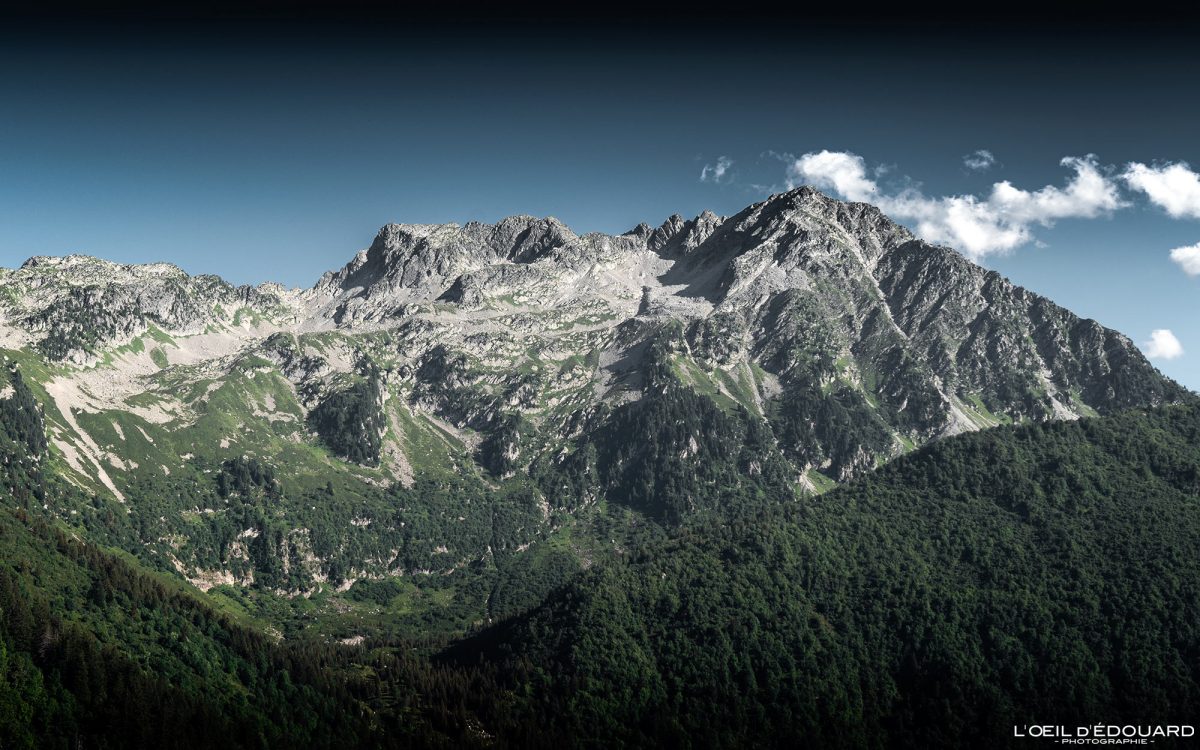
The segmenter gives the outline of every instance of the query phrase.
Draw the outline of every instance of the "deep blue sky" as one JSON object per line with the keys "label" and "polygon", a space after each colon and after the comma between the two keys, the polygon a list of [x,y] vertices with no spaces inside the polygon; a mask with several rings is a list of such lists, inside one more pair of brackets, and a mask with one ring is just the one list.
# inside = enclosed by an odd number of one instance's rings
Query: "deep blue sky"
{"label": "deep blue sky", "polygon": [[[124,262],[172,261],[191,272],[212,272],[236,282],[276,281],[303,287],[345,262],[387,222],[493,221],[514,213],[557,216],[578,231],[618,232],[674,214],[732,213],[784,185],[785,163],[772,154],[844,149],[891,168],[882,180],[915,180],[928,195],[984,193],[1000,178],[1027,189],[1064,184],[1070,175],[1059,159],[1094,153],[1102,166],[1169,159],[1199,165],[1200,59],[1185,38],[1143,29],[1134,34],[1064,31],[983,36],[958,29],[897,33],[848,27],[724,28],[717,24],[628,29],[504,25],[491,29],[256,26],[182,30],[164,26],[12,29],[0,41],[0,266],[15,266],[31,255],[81,252]],[[1033,231],[1039,242],[984,261],[1017,282],[1143,342],[1154,328],[1174,330],[1187,354],[1156,365],[1191,388],[1200,388],[1200,279],[1187,277],[1166,255],[1171,248],[1200,242],[1200,221],[1173,219],[1128,190],[1131,207],[1102,219],[1069,220]],[[999,163],[983,175],[963,168],[963,154],[988,148]],[[699,180],[702,168],[724,155],[734,163],[720,185]]]}

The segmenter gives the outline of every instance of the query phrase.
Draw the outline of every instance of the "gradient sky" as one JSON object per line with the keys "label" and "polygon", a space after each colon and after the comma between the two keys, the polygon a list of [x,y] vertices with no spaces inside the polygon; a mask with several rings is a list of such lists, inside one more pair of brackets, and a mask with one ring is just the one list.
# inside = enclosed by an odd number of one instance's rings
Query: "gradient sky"
{"label": "gradient sky", "polygon": [[[861,29],[842,24],[607,26],[512,24],[489,27],[245,24],[194,28],[164,21],[159,24],[12,25],[0,33],[0,266],[14,267],[31,255],[85,253],[123,262],[173,261],[189,272],[217,273],[238,284],[271,280],[302,287],[345,262],[387,222],[490,222],[515,213],[556,216],[578,231],[622,232],[643,221],[656,225],[670,214],[731,213],[786,186],[789,163],[800,155],[825,150],[855,153],[889,191],[917,187],[927,196],[986,194],[1001,179],[1028,190],[1065,185],[1073,174],[1060,160],[1090,154],[1115,182],[1127,163],[1187,162],[1200,168],[1200,60],[1189,35],[1147,28],[977,32],[960,29]],[[1094,219],[1066,219],[1029,229],[1036,241],[981,261],[1022,285],[1145,343],[1156,328],[1173,330],[1185,353],[1154,364],[1192,389],[1200,388],[1200,282],[1170,260],[1170,249],[1200,243],[1200,219],[1175,218],[1120,182],[1126,207]],[[963,157],[982,148],[996,157],[987,171],[966,168]],[[718,163],[731,164],[713,180]]]}

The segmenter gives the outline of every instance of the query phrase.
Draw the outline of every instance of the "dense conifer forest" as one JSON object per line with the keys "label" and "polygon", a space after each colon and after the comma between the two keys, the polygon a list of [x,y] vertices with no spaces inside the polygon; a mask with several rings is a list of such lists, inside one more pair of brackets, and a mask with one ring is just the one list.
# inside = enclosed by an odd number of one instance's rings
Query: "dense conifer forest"
{"label": "dense conifer forest", "polygon": [[[0,746],[7,747],[121,747],[694,746],[949,747],[1010,745],[1012,725],[1030,721],[1179,723],[1200,709],[1200,407],[1178,406],[1073,422],[999,428],[940,441],[825,495],[797,495],[780,454],[754,414],[726,410],[669,378],[652,395],[606,416],[605,426],[529,477],[557,504],[581,503],[573,488],[600,482],[609,501],[647,521],[612,529],[625,535],[628,554],[598,561],[586,571],[508,561],[491,618],[461,637],[439,632],[418,640],[374,639],[348,645],[303,638],[289,640],[215,608],[176,579],[91,543],[53,522],[43,509],[77,490],[43,473],[46,439],[38,405],[15,370],[0,412],[6,506],[0,516]],[[260,508],[278,501],[279,483],[268,465],[242,458],[224,463],[213,479],[215,493]],[[387,579],[355,585],[350,596],[361,601],[389,601],[399,583]]]}
{"label": "dense conifer forest", "polygon": [[785,506],[763,506],[758,512],[700,532],[684,531],[626,563],[590,571],[554,594],[545,605],[447,651],[453,663],[494,663],[519,695],[530,734],[521,740],[569,746],[793,747],[799,738],[818,747],[929,747],[1008,746],[1014,725],[1036,721],[1076,726],[1104,717],[1111,723],[1178,723],[1200,709],[1200,409],[1179,407],[1074,423],[1005,428],[950,439],[904,458],[845,488]]}

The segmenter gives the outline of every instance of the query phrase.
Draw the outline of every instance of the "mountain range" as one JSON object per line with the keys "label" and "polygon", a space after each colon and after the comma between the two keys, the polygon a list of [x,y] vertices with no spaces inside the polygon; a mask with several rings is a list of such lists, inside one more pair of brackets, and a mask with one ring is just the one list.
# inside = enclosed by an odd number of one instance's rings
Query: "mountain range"
{"label": "mountain range", "polygon": [[[137,664],[170,663],[200,695],[229,680],[114,634],[126,625],[72,598],[117,596],[96,577],[155,582],[115,586],[130,601],[178,596],[155,626],[177,635],[182,617],[200,623],[202,662],[242,663],[257,649],[304,672],[305,696],[368,744],[381,743],[388,722],[412,714],[424,741],[535,744],[531,726],[549,743],[679,744],[712,731],[715,745],[771,744],[799,732],[834,746],[947,746],[1048,703],[1081,720],[1106,709],[1133,716],[1120,691],[1142,690],[1162,717],[1198,699],[1194,625],[1196,553],[1184,530],[1196,524],[1195,395],[1159,373],[1127,337],[1015,285],[948,248],[924,242],[874,208],[799,187],[722,218],[708,212],[614,235],[576,234],[557,220],[518,216],[492,224],[385,225],[369,248],[307,289],[238,286],[166,264],[121,265],[85,256],[36,257],[0,274],[0,342],[8,381],[0,395],[13,538],[27,558],[44,539],[69,552],[71,564],[13,559],[2,585],[28,593],[57,616]],[[296,727],[262,728],[279,691],[256,686],[261,701],[211,738],[217,746],[235,732],[282,740]],[[1116,582],[1114,623],[1149,634],[1146,641],[1110,639],[1099,596]],[[1128,543],[1156,551],[1153,558],[1106,563],[1098,550]],[[695,689],[732,712],[698,722]],[[421,643],[430,661],[392,663],[398,644]],[[928,717],[967,702],[973,709],[936,729]],[[1113,653],[1163,660],[1169,679]],[[457,695],[455,708],[430,712],[431,694]],[[1033,663],[1054,664],[1062,683],[1041,682]],[[270,666],[241,667],[245,680],[271,681]],[[109,732],[72,714],[84,728],[62,742]],[[214,697],[186,721],[225,710]],[[1037,616],[1017,615],[1022,584]],[[241,632],[235,654],[213,632]],[[375,674],[370,700],[352,671]],[[978,678],[997,662],[1010,665],[988,684]],[[1089,614],[1045,603],[1066,596]],[[603,697],[610,684],[625,685],[620,702]],[[481,685],[512,702],[485,702]],[[823,658],[843,670],[821,679]],[[57,569],[49,583],[28,571]]]}

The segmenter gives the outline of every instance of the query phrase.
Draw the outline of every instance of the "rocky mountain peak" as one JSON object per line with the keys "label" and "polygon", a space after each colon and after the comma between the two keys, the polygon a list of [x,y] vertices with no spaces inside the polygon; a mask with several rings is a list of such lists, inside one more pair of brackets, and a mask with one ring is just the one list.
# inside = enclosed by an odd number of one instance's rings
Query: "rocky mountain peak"
{"label": "rocky mountain peak", "polygon": [[511,216],[493,224],[479,223],[430,225],[390,224],[382,228],[369,248],[361,252],[340,271],[325,275],[317,285],[317,291],[335,295],[346,292],[378,297],[405,296],[417,298],[441,293],[461,273],[497,263],[531,263],[577,241],[578,237],[557,219],[522,216]]}
{"label": "rocky mountain peak", "polygon": [[74,254],[65,256],[34,256],[27,259],[18,270],[30,279],[44,279],[53,276],[65,283],[86,284],[123,283],[141,279],[168,278],[180,279],[188,277],[186,273],[178,267],[169,263],[133,264],[122,264],[82,254]]}
{"label": "rocky mountain peak", "polygon": [[[675,214],[654,229],[645,223],[622,235],[577,234],[557,219],[518,215],[493,223],[384,225],[369,248],[301,294],[274,287],[234,287],[214,277],[190,276],[167,264],[130,267],[83,258],[32,259],[20,270],[0,273],[0,307],[6,339],[33,347],[50,360],[97,358],[155,326],[171,336],[223,335],[211,367],[225,367],[230,346],[255,352],[280,368],[308,409],[370,370],[409,408],[486,438],[505,424],[503,456],[521,430],[568,430],[579,411],[643,398],[647,386],[671,374],[697,390],[767,419],[800,471],[842,480],[908,448],[948,434],[1019,420],[1064,419],[1189,398],[1187,392],[1158,373],[1126,337],[1075,315],[944,248],[926,244],[871,205],[834,200],[807,186],[763,199],[728,218],[706,211],[688,220]],[[188,361],[205,361],[204,344],[195,344]],[[374,395],[362,403],[378,428]]]}
{"label": "rocky mountain peak", "polygon": [[107,346],[122,343],[156,326],[179,333],[195,333],[239,317],[239,310],[250,310],[256,315],[282,312],[286,293],[279,289],[236,287],[213,275],[192,276],[170,263],[121,264],[81,254],[62,257],[30,257],[19,269],[0,272],[0,289],[8,290],[0,304],[0,318],[9,340],[31,344],[48,359],[86,362]]}
{"label": "rocky mountain peak", "polygon": [[706,211],[689,220],[674,214],[655,229],[644,223],[618,237],[597,233],[579,236],[557,219],[519,215],[491,224],[480,223],[431,225],[389,224],[382,229],[370,247],[337,272],[326,274],[315,288],[318,296],[332,300],[329,314],[342,326],[369,320],[380,321],[408,304],[440,300],[473,306],[524,287],[548,288],[554,282],[566,283],[590,268],[660,266],[649,284],[638,282],[620,293],[642,294],[642,287],[685,284],[694,296],[723,297],[731,290],[741,289],[768,264],[776,267],[769,276],[785,285],[794,281],[787,272],[816,258],[827,265],[846,263],[869,270],[887,249],[913,237],[870,205],[842,203],[806,186],[772,196],[728,219]]}

